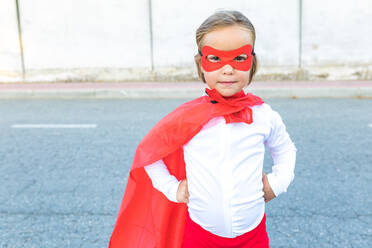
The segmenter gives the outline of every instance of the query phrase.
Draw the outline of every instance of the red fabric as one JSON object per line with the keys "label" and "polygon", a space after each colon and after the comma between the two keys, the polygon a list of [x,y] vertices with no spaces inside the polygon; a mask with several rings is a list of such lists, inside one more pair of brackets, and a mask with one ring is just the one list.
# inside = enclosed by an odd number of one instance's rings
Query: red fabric
{"label": "red fabric", "polygon": [[[229,104],[224,101],[215,89],[211,90],[205,89],[211,96],[204,96],[188,102],[180,106],[157,123],[142,140],[136,150],[123,198],[118,215],[110,241],[109,248],[177,248],[182,247],[187,205],[183,203],[175,203],[170,201],[161,193],[153,188],[151,181],[143,167],[162,159],[170,172],[179,180],[186,179],[185,165],[182,146],[201,130],[203,125],[216,116],[228,116],[232,120],[236,120],[237,116],[241,118],[247,118],[251,112],[249,107],[264,103],[260,98],[251,94],[245,95],[243,91],[229,98],[225,99]],[[214,104],[210,101],[221,101]]]}
{"label": "red fabric", "polygon": [[[252,53],[253,47],[249,44],[236,49],[229,51],[218,50],[213,48],[209,46],[204,46],[201,52],[202,56],[201,57],[201,64],[204,70],[210,72],[218,69],[222,67],[227,64],[229,64],[233,67],[238,70],[244,71],[248,71],[251,67],[253,58]],[[236,57],[245,53],[248,57],[244,60],[240,61],[235,60]],[[209,55],[218,57],[219,61],[211,61],[206,57]]]}
{"label": "red fabric", "polygon": [[[215,90],[206,89],[206,93],[215,101],[222,104],[227,105],[234,107],[239,104],[240,97],[241,98],[245,96],[245,95],[244,91],[241,91],[232,96],[228,97],[223,97]],[[250,125],[253,121],[252,114],[252,110],[248,107],[242,111],[231,113],[224,115],[225,121],[226,119],[226,123],[239,122],[244,122]]]}
{"label": "red fabric", "polygon": [[204,229],[190,218],[187,213],[186,220],[185,228],[184,241],[183,248],[269,248],[269,239],[266,230],[266,214],[263,218],[259,225],[254,229],[246,233],[241,235],[234,238],[228,238],[222,237],[215,235]]}

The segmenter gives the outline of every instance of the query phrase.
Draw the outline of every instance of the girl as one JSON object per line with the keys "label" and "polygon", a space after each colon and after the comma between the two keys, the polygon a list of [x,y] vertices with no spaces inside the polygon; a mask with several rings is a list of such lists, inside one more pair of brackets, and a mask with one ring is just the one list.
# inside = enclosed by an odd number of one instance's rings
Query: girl
{"label": "girl", "polygon": [[[258,97],[251,94],[245,94],[243,88],[250,84],[257,68],[257,60],[254,52],[255,32],[253,25],[244,15],[236,11],[219,11],[205,20],[196,32],[196,39],[199,50],[195,58],[199,76],[207,86],[205,95],[182,105],[165,117],[151,129],[137,148],[121,207],[110,242],[110,247],[178,248],[231,247],[252,247],[263,248],[270,247],[265,224],[265,203],[286,191],[294,176],[296,149],[288,134],[279,114],[273,110]],[[271,173],[267,176],[262,172],[265,146],[269,148],[274,162]]]}

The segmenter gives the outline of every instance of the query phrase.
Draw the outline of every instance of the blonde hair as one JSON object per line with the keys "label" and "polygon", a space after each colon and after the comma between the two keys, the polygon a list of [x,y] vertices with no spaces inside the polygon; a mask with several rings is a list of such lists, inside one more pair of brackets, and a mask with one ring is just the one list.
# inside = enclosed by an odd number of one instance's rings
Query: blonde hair
{"label": "blonde hair", "polygon": [[[253,50],[254,47],[256,36],[254,27],[247,17],[238,11],[222,10],[216,12],[207,18],[199,27],[196,31],[196,41],[199,51],[201,51],[203,46],[203,39],[206,34],[219,28],[231,26],[238,25],[246,29],[251,33],[253,44]],[[195,62],[197,67],[198,73],[199,78],[205,83],[206,83],[203,73],[201,69],[201,57],[198,52],[194,57]],[[252,79],[255,74],[257,70],[258,62],[255,54],[253,57],[251,70],[250,72],[248,85],[251,83]]]}

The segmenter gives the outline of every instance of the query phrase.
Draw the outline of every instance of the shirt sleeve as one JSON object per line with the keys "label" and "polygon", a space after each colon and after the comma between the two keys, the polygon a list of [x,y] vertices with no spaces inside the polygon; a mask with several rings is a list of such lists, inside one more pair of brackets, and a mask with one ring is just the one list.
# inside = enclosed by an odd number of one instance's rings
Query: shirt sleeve
{"label": "shirt sleeve", "polygon": [[163,193],[170,201],[174,202],[178,202],[177,199],[177,193],[178,187],[181,181],[182,180],[178,181],[175,176],[171,175],[170,174],[166,166],[163,161],[164,160],[159,160],[154,163],[144,167],[144,168],[146,172],[149,176],[152,182],[153,187]]}
{"label": "shirt sleeve", "polygon": [[277,196],[284,192],[286,192],[289,185],[292,181],[294,177],[294,172],[296,157],[296,152],[297,150],[289,135],[286,130],[286,128],[280,116],[277,112],[272,110],[271,127],[271,131],[268,137],[265,141],[265,145],[269,148],[274,163],[272,167],[272,172],[267,175],[269,183],[275,195]]}

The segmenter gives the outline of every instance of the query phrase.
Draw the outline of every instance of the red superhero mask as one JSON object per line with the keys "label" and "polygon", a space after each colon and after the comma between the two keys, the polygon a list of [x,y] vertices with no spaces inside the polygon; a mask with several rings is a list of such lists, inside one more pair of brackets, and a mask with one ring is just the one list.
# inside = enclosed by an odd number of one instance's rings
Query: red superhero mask
{"label": "red superhero mask", "polygon": [[208,72],[216,70],[222,67],[227,64],[231,65],[235,69],[243,71],[248,71],[251,67],[252,63],[252,59],[255,54],[250,44],[241,47],[237,49],[229,51],[224,51],[215,49],[209,46],[204,46],[201,52],[199,51],[200,56],[201,54],[201,64],[204,70]]}

